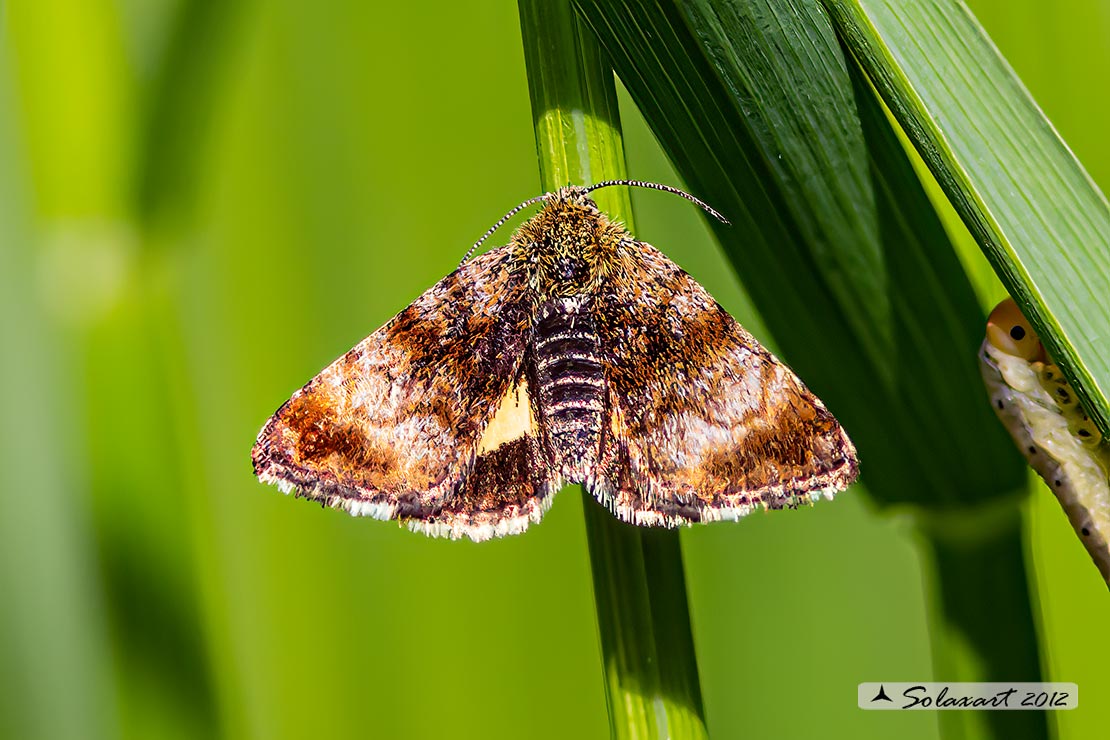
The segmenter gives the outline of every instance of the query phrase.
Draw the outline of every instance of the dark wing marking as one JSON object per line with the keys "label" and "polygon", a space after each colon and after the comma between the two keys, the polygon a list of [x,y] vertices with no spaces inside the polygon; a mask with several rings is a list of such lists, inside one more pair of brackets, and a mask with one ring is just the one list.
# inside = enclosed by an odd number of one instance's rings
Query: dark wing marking
{"label": "dark wing marking", "polygon": [[474,467],[461,488],[436,514],[408,522],[411,529],[437,536],[446,536],[456,539],[464,535],[478,541],[522,532],[532,523],[538,523],[563,483],[560,478],[552,473],[544,451],[536,436],[529,434],[505,443],[476,458]]}
{"label": "dark wing marking", "polygon": [[535,440],[531,411],[511,413],[528,400],[520,369],[531,326],[525,274],[512,265],[510,248],[500,247],[470,261],[432,287],[398,315],[316,376],[275,413],[261,432],[251,455],[259,479],[354,514],[407,520],[413,529],[436,535],[482,539],[523,530],[529,522],[538,521],[558,483]]}
{"label": "dark wing marking", "polygon": [[643,525],[672,526],[691,522],[739,518],[755,508],[782,508],[848,487],[858,474],[854,447],[834,417],[788,368],[759,345],[699,284],[652,246],[636,242],[623,244],[622,271],[599,293],[596,314],[608,381],[608,418],[603,431],[602,457],[586,487],[622,520]]}

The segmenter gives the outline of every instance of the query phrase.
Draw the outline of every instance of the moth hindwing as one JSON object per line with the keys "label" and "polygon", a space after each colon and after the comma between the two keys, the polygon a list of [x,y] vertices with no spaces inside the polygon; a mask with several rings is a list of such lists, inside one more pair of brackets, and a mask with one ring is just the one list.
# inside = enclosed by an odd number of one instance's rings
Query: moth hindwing
{"label": "moth hindwing", "polygon": [[741,517],[753,509],[792,506],[847,487],[857,477],[856,451],[837,421],[793,373],[756,342],[699,284],[655,248],[638,241],[599,210],[584,188],[567,187],[544,197],[542,210],[517,230],[509,243],[466,262],[295,393],[263,427],[251,456],[259,479],[354,514],[406,521],[413,530],[478,541],[520,532],[541,517],[564,482],[578,482],[623,521],[641,525],[668,526]]}

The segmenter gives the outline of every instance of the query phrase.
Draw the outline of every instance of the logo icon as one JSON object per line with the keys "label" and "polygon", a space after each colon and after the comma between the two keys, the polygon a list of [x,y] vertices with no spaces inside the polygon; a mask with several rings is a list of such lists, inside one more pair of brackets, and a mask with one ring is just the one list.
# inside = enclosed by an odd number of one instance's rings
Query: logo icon
{"label": "logo icon", "polygon": [[879,692],[875,697],[871,699],[872,702],[879,701],[894,702],[891,698],[886,695],[884,686],[880,683]]}

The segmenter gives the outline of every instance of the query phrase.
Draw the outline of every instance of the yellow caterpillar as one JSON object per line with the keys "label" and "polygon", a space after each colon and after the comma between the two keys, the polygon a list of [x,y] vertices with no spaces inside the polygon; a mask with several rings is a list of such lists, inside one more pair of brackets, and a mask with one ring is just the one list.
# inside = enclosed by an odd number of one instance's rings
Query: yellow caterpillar
{"label": "yellow caterpillar", "polygon": [[996,413],[1033,469],[1042,477],[1058,499],[1074,529],[1105,580],[1110,586],[1110,445],[1104,443],[1100,432],[1081,407],[1075,394],[1056,365],[1052,364],[1038,338],[1012,299],[1007,298],[991,312],[979,356],[982,375]]}

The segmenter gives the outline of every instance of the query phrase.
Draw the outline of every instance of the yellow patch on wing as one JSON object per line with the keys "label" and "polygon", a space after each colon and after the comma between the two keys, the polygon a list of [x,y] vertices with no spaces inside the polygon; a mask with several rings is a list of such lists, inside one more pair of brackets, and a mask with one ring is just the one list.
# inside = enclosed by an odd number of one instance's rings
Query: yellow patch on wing
{"label": "yellow patch on wing", "polygon": [[535,428],[535,421],[528,392],[527,382],[523,378],[517,385],[509,389],[499,403],[498,407],[479,441],[476,454],[480,455],[494,450],[503,445],[531,434]]}

